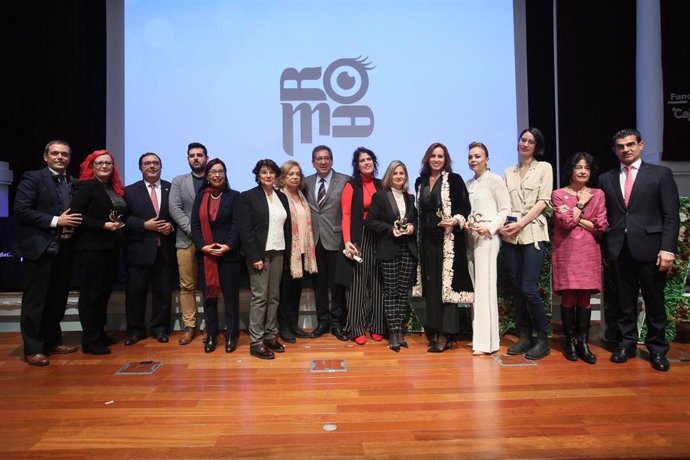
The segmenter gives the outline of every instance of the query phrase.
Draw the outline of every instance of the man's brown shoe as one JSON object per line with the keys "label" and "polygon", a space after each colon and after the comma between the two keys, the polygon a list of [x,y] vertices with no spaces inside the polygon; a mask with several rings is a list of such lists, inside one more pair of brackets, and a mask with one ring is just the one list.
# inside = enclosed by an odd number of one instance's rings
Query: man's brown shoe
{"label": "man's brown shoe", "polygon": [[185,327],[182,335],[178,342],[180,346],[181,345],[186,345],[192,342],[196,335],[196,329],[193,327]]}
{"label": "man's brown shoe", "polygon": [[49,364],[49,361],[45,355],[41,353],[31,355],[24,355],[24,361],[28,364],[34,366],[45,366]]}
{"label": "man's brown shoe", "polygon": [[47,350],[46,354],[50,355],[51,354],[68,354],[76,352],[79,348],[77,346],[59,345],[51,349]]}

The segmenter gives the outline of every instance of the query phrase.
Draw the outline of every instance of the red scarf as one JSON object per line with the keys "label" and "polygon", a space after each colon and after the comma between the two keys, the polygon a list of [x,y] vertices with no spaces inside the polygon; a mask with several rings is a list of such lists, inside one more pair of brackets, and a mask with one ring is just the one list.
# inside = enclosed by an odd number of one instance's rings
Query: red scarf
{"label": "red scarf", "polygon": [[[205,245],[210,245],[215,243],[212,232],[211,225],[211,221],[215,221],[218,211],[221,199],[222,193],[219,189],[209,186],[201,191],[202,195],[201,203],[199,213],[199,217],[201,225],[202,235]],[[205,294],[206,298],[215,299],[219,297],[220,291],[220,286],[218,266],[216,257],[204,253],[203,257],[205,284],[206,289]],[[211,199],[212,194],[215,196],[220,191],[219,199]]]}

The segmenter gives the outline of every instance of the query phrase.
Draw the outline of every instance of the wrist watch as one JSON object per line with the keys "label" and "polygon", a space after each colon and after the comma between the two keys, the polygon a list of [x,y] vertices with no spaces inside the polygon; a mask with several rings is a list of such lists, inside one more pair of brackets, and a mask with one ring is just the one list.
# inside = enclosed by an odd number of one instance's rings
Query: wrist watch
{"label": "wrist watch", "polygon": [[577,208],[582,211],[584,207],[584,205],[583,204],[578,202],[575,206]]}

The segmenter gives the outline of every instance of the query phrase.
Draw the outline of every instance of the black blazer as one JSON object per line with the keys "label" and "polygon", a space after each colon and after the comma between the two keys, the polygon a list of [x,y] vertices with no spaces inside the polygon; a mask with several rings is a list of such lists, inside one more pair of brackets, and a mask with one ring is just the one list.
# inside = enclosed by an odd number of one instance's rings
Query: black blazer
{"label": "black blazer", "polygon": [[[269,221],[269,209],[265,194],[260,185],[241,194],[239,204],[238,215],[243,217],[238,222],[238,228],[242,244],[242,250],[249,264],[253,264],[265,258],[265,251]],[[288,199],[286,195],[276,189],[274,193],[281,202],[287,214],[287,218],[284,225],[285,247],[289,254],[291,246],[291,220]],[[289,265],[289,256],[283,261]]]}
{"label": "black blazer", "polygon": [[[65,210],[58,195],[56,182],[51,171],[46,167],[39,170],[24,173],[16,191],[14,207],[14,213],[18,221],[18,229],[14,245],[16,254],[29,260],[36,260],[44,254],[51,244],[56,248],[62,230],[59,226],[51,229],[50,225],[54,216],[58,216]],[[67,178],[69,187],[72,188],[73,180],[68,174]]]}
{"label": "black blazer", "polygon": [[[237,226],[238,222],[237,216],[238,216],[237,208],[239,201],[240,193],[234,190],[228,190],[222,193],[221,199],[216,219],[210,222],[214,242],[228,245],[232,250],[217,258],[218,263],[231,262],[237,262],[241,259],[240,252],[240,240]],[[203,193],[200,191],[196,196],[193,204],[191,222],[192,239],[197,250],[198,257],[202,257],[201,248],[206,245],[203,238],[200,217],[200,210]]]}
{"label": "black blazer", "polygon": [[110,215],[113,205],[104,185],[97,179],[78,181],[74,187],[70,208],[73,212],[82,213],[82,224],[75,230],[75,238],[74,249],[78,251],[94,251],[115,249],[122,246],[124,239],[124,234],[122,230],[114,232],[104,229],[103,225],[110,220]]}
{"label": "black blazer", "polygon": [[617,259],[627,235],[627,243],[633,258],[641,262],[654,262],[660,250],[676,253],[680,221],[679,216],[679,200],[677,187],[669,168],[642,162],[635,178],[628,207],[626,207],[620,184],[620,169],[617,168],[600,175],[599,185],[605,194],[606,200],[607,218],[609,226],[604,235],[604,247],[607,257],[612,260]]}
{"label": "black blazer", "polygon": [[[127,203],[128,213],[125,230],[127,247],[127,263],[134,265],[152,265],[156,259],[159,241],[163,256],[167,263],[173,263],[175,259],[175,231],[168,235],[163,235],[154,231],[148,231],[144,229],[144,222],[156,216],[150,196],[150,190],[146,182],[142,180],[130,185],[125,188],[125,199]],[[171,183],[161,180],[161,198],[159,219],[171,222],[168,203]]]}
{"label": "black blazer", "polygon": [[393,236],[393,224],[399,217],[400,213],[392,191],[388,189],[377,192],[373,195],[371,204],[369,208],[365,224],[368,228],[378,236],[376,247],[376,258],[382,260],[389,260],[393,259],[397,256],[400,245],[406,244],[414,258],[418,258],[416,239],[417,213],[415,206],[415,198],[409,193],[404,193],[406,210],[405,215],[407,222],[415,226],[415,233],[397,238]]}

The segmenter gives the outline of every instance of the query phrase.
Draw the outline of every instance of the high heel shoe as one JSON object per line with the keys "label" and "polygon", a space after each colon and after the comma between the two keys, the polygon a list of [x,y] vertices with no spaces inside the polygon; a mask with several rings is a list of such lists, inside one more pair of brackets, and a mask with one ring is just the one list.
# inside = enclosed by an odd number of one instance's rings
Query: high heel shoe
{"label": "high heel shoe", "polygon": [[204,345],[204,350],[206,353],[210,353],[214,351],[215,351],[217,344],[217,339],[215,335],[209,335],[207,338],[206,342]]}
{"label": "high heel shoe", "polygon": [[399,354],[401,346],[399,342],[399,337],[397,332],[393,333],[391,333],[389,337],[389,348],[395,352]]}
{"label": "high heel shoe", "polygon": [[90,344],[86,344],[82,343],[82,349],[84,354],[103,355],[111,354],[111,349],[107,347],[101,343]]}
{"label": "high heel shoe", "polygon": [[427,352],[434,353],[441,353],[447,349],[452,347],[452,341],[450,341],[448,335],[444,334],[438,334],[437,339],[434,345],[428,348]]}
{"label": "high heel shoe", "polygon": [[405,348],[409,348],[408,342],[404,339],[404,336],[402,332],[401,332],[399,333],[398,334],[398,339],[400,346],[404,347]]}

